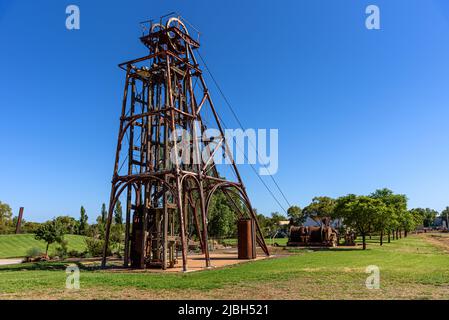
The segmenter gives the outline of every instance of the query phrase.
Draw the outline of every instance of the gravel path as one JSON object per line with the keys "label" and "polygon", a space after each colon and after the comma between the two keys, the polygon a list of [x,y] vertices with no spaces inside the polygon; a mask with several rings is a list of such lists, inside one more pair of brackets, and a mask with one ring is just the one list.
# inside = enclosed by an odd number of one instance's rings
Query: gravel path
{"label": "gravel path", "polygon": [[19,264],[21,263],[23,259],[0,259],[0,265],[6,265]]}

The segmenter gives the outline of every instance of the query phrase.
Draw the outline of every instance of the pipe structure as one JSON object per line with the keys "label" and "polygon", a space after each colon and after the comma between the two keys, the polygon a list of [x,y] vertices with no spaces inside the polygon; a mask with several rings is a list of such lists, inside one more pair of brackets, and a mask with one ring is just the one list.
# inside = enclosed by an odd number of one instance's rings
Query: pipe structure
{"label": "pipe structure", "polygon": [[[208,242],[208,220],[211,200],[215,192],[223,192],[236,211],[236,220],[246,218],[251,224],[252,238],[268,256],[268,249],[236,164],[231,154],[229,167],[238,181],[232,181],[219,174],[213,157],[203,160],[204,153],[215,155],[219,148],[227,147],[224,131],[199,65],[195,57],[195,51],[201,45],[189,33],[182,17],[170,15],[162,17],[159,22],[145,21],[151,24],[145,28],[148,32],[139,39],[149,50],[149,55],[122,63],[118,66],[126,71],[126,75],[112,181],[102,260],[102,266],[106,267],[113,224],[113,211],[120,196],[126,197],[125,240],[124,266],[138,268],[155,267],[165,269],[176,266],[180,252],[184,271],[188,271],[188,251],[192,238],[197,239],[205,260],[205,267],[211,266]],[[202,138],[207,127],[204,121],[206,114],[212,115],[209,124],[216,125],[223,139],[219,145]],[[187,132],[191,138],[187,144],[177,132]]]}

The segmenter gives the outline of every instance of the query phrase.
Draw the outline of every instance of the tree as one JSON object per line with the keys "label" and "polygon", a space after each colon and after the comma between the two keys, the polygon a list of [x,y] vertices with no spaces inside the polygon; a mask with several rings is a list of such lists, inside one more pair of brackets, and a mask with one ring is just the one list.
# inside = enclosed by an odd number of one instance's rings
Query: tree
{"label": "tree", "polygon": [[366,236],[371,229],[371,226],[375,224],[378,213],[388,209],[381,200],[367,196],[363,196],[347,195],[349,196],[342,197],[338,199],[335,209],[339,216],[343,218],[345,225],[354,229],[362,236],[363,250],[366,250]]}
{"label": "tree", "polygon": [[3,233],[7,233],[9,232],[12,225],[12,211],[11,207],[7,204],[0,201],[0,234]]}
{"label": "tree", "polygon": [[278,212],[273,212],[272,214],[271,212],[271,217],[270,219],[272,223],[272,224],[277,225],[282,221],[284,221],[288,220],[287,218]]}
{"label": "tree", "polygon": [[435,219],[438,214],[439,213],[435,210],[428,208],[425,209],[421,208],[415,208],[411,210],[413,214],[414,214],[421,217],[422,223],[424,227],[432,227]]}
{"label": "tree", "polygon": [[329,197],[323,196],[321,197],[315,197],[312,199],[312,203],[303,209],[303,214],[307,217],[309,217],[319,224],[321,225],[324,218],[332,219],[336,217],[335,214],[335,207],[336,203],[334,199]]}
{"label": "tree", "polygon": [[114,223],[111,227],[110,233],[110,237],[111,247],[115,248],[115,251],[120,257],[121,253],[121,243],[125,240],[124,229],[124,224]]}
{"label": "tree", "polygon": [[383,233],[384,231],[388,232],[388,242],[390,242],[390,235],[393,234],[393,238],[396,231],[396,238],[398,238],[399,231],[404,228],[405,219],[405,215],[407,211],[407,197],[402,194],[395,194],[392,190],[385,188],[377,190],[370,195],[373,199],[377,199],[381,200],[388,209],[384,214],[386,214],[380,219],[384,219],[377,225],[377,231],[381,231],[381,243],[383,240]]}
{"label": "tree", "polygon": [[41,224],[42,223],[30,222],[26,221],[25,224],[24,222],[21,229],[23,233],[36,233],[37,230]]}
{"label": "tree", "polygon": [[101,219],[97,219],[97,222],[104,224],[106,221],[108,212],[107,212],[105,203],[103,203],[101,207],[101,214],[99,218]]}
{"label": "tree", "polygon": [[114,209],[114,222],[117,224],[123,224],[123,219],[122,206],[120,200],[117,200],[116,205]]}
{"label": "tree", "polygon": [[448,222],[449,214],[449,206],[445,208],[441,213],[441,215],[442,221],[446,221],[446,228],[448,228],[449,226]]}
{"label": "tree", "polygon": [[280,222],[283,221],[287,221],[288,219],[279,213],[277,212],[273,212],[275,213],[271,213],[271,217],[269,217],[263,214],[256,214],[258,222],[262,232],[264,238],[274,236],[277,231],[288,232],[287,227],[288,229],[288,225],[286,225],[280,226]]}
{"label": "tree", "polygon": [[219,238],[223,238],[235,236],[237,232],[237,227],[236,223],[238,214],[230,207],[229,202],[224,193],[218,190],[212,197],[211,203],[209,208],[208,231],[211,237]]}
{"label": "tree", "polygon": [[271,223],[270,219],[266,216],[262,214],[257,214],[257,219],[259,223],[260,228],[264,238],[270,236],[271,228],[270,230],[271,224]]}
{"label": "tree", "polygon": [[290,224],[296,226],[302,225],[305,221],[306,220],[306,216],[303,213],[302,209],[298,206],[292,206],[287,210],[287,214],[290,219]]}
{"label": "tree", "polygon": [[88,227],[88,217],[85,210],[83,206],[81,206],[80,211],[80,217],[78,227],[78,234],[83,235],[85,235],[87,231]]}
{"label": "tree", "polygon": [[60,224],[63,229],[63,232],[66,234],[76,234],[76,233],[78,229],[78,222],[75,218],[68,216],[58,216],[56,219],[56,221]]}
{"label": "tree", "polygon": [[404,236],[407,237],[408,233],[409,232],[416,229],[419,224],[420,226],[420,220],[419,216],[414,215],[412,211],[410,210],[408,211],[406,211],[403,216],[403,220]]}
{"label": "tree", "polygon": [[394,220],[394,213],[391,207],[385,205],[385,209],[380,211],[376,212],[374,219],[373,225],[374,231],[378,231],[380,234],[380,244],[382,247],[383,243],[383,240],[385,231],[389,232],[388,231],[391,226],[392,220],[393,218]]}
{"label": "tree", "polygon": [[40,225],[36,231],[35,238],[37,240],[41,240],[47,243],[45,254],[48,256],[49,245],[56,242],[59,243],[63,242],[64,232],[62,225],[55,219],[54,220],[46,222]]}

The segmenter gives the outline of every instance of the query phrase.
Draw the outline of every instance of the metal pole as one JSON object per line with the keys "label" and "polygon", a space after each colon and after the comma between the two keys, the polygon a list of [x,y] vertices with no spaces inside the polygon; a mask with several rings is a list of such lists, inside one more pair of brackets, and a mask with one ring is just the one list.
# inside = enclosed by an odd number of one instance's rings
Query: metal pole
{"label": "metal pole", "polygon": [[23,216],[24,207],[20,207],[19,212],[18,219],[17,221],[15,233],[18,234],[20,233],[21,229],[22,218]]}

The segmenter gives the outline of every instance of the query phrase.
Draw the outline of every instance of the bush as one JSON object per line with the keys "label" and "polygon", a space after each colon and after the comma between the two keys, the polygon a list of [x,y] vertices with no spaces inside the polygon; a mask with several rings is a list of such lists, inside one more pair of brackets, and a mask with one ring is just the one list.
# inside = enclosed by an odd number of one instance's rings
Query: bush
{"label": "bush", "polygon": [[[86,238],[85,241],[87,249],[87,253],[91,256],[93,257],[97,257],[102,256],[103,253],[104,241],[99,239],[93,238]],[[111,253],[109,249],[108,254],[109,256]]]}
{"label": "bush", "polygon": [[44,254],[41,249],[37,248],[38,247],[34,247],[27,250],[26,254],[26,258],[35,258],[44,255]]}
{"label": "bush", "polygon": [[30,222],[25,222],[24,224],[23,222],[21,229],[21,233],[36,233],[41,224],[40,223]]}
{"label": "bush", "polygon": [[24,262],[30,262],[41,261],[45,261],[46,257],[45,253],[40,249],[36,247],[34,247],[27,250],[25,258],[23,261]]}
{"label": "bush", "polygon": [[76,250],[71,250],[67,252],[68,257],[73,258],[83,258],[85,256],[85,252],[80,252]]}
{"label": "bush", "polygon": [[57,247],[55,250],[54,254],[51,255],[52,258],[57,256],[58,258],[63,259],[67,258],[68,257],[67,250],[61,247]]}

